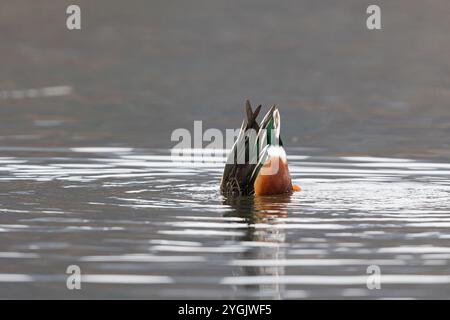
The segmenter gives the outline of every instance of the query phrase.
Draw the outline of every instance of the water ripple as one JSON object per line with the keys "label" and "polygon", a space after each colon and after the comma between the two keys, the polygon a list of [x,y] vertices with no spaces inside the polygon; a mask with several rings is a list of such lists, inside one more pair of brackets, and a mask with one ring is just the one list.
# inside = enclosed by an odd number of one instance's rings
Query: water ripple
{"label": "water ripple", "polygon": [[[302,185],[302,192],[284,196],[227,198],[221,196],[218,188],[226,149],[216,158],[200,150],[191,150],[190,156],[171,157],[170,150],[152,150],[109,147],[87,148],[54,148],[0,147],[6,156],[0,157],[0,235],[0,282],[26,286],[35,282],[47,290],[54,290],[54,282],[65,285],[65,268],[73,263],[85,270],[83,281],[101,291],[102,284],[120,284],[120,292],[124,297],[131,291],[129,285],[152,285],[141,297],[189,297],[193,291],[210,297],[245,298],[319,298],[324,296],[345,297],[414,297],[423,298],[438,297],[449,283],[450,247],[450,164],[406,159],[366,157],[328,157],[298,154],[288,150],[291,172],[295,183]],[[380,266],[383,290],[368,290],[366,286],[369,265]],[[8,296],[8,289],[0,289],[0,298]],[[194,166],[191,160],[202,160]]]}

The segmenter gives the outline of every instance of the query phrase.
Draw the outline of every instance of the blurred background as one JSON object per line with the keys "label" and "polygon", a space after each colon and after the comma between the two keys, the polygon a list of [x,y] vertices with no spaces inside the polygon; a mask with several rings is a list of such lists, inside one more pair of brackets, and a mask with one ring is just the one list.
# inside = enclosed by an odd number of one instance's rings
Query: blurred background
{"label": "blurred background", "polygon": [[[76,147],[81,146],[173,147],[169,137],[174,128],[192,128],[194,120],[204,120],[203,128],[239,128],[243,115],[243,102],[248,98],[255,104],[277,104],[281,111],[285,144],[333,154],[351,154],[449,159],[450,111],[450,41],[448,35],[450,28],[450,4],[447,0],[343,1],[270,1],[266,0],[228,1],[114,1],[108,0],[42,1],[3,0],[0,5],[0,146]],[[381,6],[382,30],[371,31],[366,28],[366,9],[371,3]],[[77,3],[81,8],[81,30],[69,31],[66,27],[66,7]],[[64,86],[60,95],[33,98],[14,90]]]}

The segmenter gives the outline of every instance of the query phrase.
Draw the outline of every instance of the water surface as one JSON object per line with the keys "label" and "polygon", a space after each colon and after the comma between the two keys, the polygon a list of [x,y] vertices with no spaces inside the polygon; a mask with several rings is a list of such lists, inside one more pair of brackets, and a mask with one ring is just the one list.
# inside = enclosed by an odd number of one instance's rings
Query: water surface
{"label": "water surface", "polygon": [[[0,204],[0,296],[27,298],[310,298],[342,297],[361,298],[441,298],[449,295],[450,283],[449,265],[450,255],[450,163],[437,163],[398,158],[310,156],[298,149],[288,150],[292,177],[304,190],[290,196],[225,198],[220,195],[218,185],[224,163],[205,156],[203,164],[194,166],[181,157],[171,162],[170,150],[121,148],[30,148],[8,148],[9,157],[0,157]],[[66,267],[74,264],[80,266],[83,276],[82,291],[71,291],[66,288]],[[369,265],[379,266],[382,273],[382,289],[369,291],[366,284]],[[196,152],[197,161],[203,154]]]}
{"label": "water surface", "polygon": [[[393,298],[450,298],[450,111],[450,40],[450,1],[378,0],[382,13],[382,30],[373,31],[366,29],[367,4],[359,0],[334,1],[208,0],[166,1],[77,0],[82,12],[82,30],[68,31],[66,25],[68,0],[1,0],[0,5],[0,293],[0,298]],[[263,106],[263,112],[276,103],[281,113],[283,141],[287,148],[293,178],[304,190],[287,197],[225,199],[217,191],[223,163],[209,159],[194,167],[181,158],[171,162],[169,149],[176,145],[170,138],[174,129],[185,128],[193,132],[193,121],[203,121],[203,130],[238,128],[242,120],[245,98]],[[83,276],[82,291],[66,289],[67,266],[80,265]],[[379,266],[383,277],[381,290],[367,290],[367,267]]]}

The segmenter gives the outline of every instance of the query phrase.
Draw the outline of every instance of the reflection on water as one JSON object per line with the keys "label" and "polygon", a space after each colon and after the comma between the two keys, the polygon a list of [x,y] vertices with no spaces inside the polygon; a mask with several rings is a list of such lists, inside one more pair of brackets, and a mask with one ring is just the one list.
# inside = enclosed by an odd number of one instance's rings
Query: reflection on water
{"label": "reflection on water", "polygon": [[[171,298],[259,298],[390,297],[437,298],[449,295],[450,273],[450,164],[424,162],[411,159],[305,156],[288,149],[291,171],[294,181],[304,187],[302,192],[282,196],[225,198],[220,195],[218,185],[224,163],[207,158],[203,166],[190,165],[181,158],[172,163],[169,150],[117,148],[18,148],[8,147],[0,158],[0,297]],[[71,263],[81,266],[84,286],[81,291],[70,291],[65,288],[66,269]],[[366,286],[368,265],[379,265],[382,272],[382,290],[368,290]]]}
{"label": "reflection on water", "polygon": [[[271,265],[269,261],[276,261],[285,260],[285,256],[283,248],[286,238],[286,234],[282,228],[275,228],[274,226],[283,222],[278,220],[288,215],[287,205],[290,201],[291,195],[282,195],[278,196],[252,197],[242,197],[225,199],[224,203],[233,207],[234,211],[224,214],[224,216],[237,217],[243,218],[248,225],[245,235],[234,239],[236,242],[247,243],[256,248],[264,248],[264,250],[250,250],[243,252],[241,257],[231,262],[231,264],[238,267],[239,271],[233,273],[233,277],[223,279],[222,283],[226,283],[235,278],[242,279],[242,276],[264,276],[273,280],[268,283],[252,285],[243,283],[245,288],[256,290],[262,298],[280,299],[284,290],[284,284],[280,283],[277,279],[285,274],[284,265]],[[267,228],[255,228],[256,225],[267,225]],[[259,260],[264,263],[258,263]]]}

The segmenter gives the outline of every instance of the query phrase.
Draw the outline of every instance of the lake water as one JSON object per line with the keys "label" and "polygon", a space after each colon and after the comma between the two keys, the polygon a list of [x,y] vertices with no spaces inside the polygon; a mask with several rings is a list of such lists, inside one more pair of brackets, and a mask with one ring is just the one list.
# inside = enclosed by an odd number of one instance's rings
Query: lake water
{"label": "lake water", "polygon": [[[301,150],[288,150],[293,180],[304,189],[290,196],[227,199],[221,196],[218,189],[223,163],[206,157],[202,166],[195,166],[181,158],[173,163],[169,150],[121,148],[30,148],[8,148],[9,157],[1,157],[0,181],[2,185],[0,213],[0,293],[0,297],[79,298],[324,298],[328,297],[441,298],[449,295],[450,277],[448,268],[450,261],[450,163],[438,163],[398,158],[309,156]],[[83,274],[82,291],[67,290],[65,269],[70,265],[79,265]],[[382,276],[380,290],[369,290],[366,285],[369,265],[379,266]],[[203,154],[196,152],[197,161]]]}
{"label": "lake water", "polygon": [[[15,1],[3,0],[0,4],[0,290],[0,298],[218,298],[449,298],[450,294],[450,82],[449,1],[380,0],[382,29],[374,31],[366,29],[367,5],[359,0],[333,1],[292,1],[250,0],[209,1],[79,0],[82,30],[68,31],[66,25],[68,0]],[[304,189],[290,196],[226,199],[219,194],[219,182],[224,163],[207,158],[201,165],[192,166],[183,159],[171,162],[172,132],[180,127],[193,131],[193,121],[203,121],[203,129],[237,129],[242,122],[245,98],[263,106],[262,114],[273,104],[279,105],[284,140],[294,181]],[[67,268],[71,265],[81,267],[82,290],[67,290]],[[368,269],[381,271],[381,289],[368,290]],[[196,158],[205,155],[196,149]]]}

